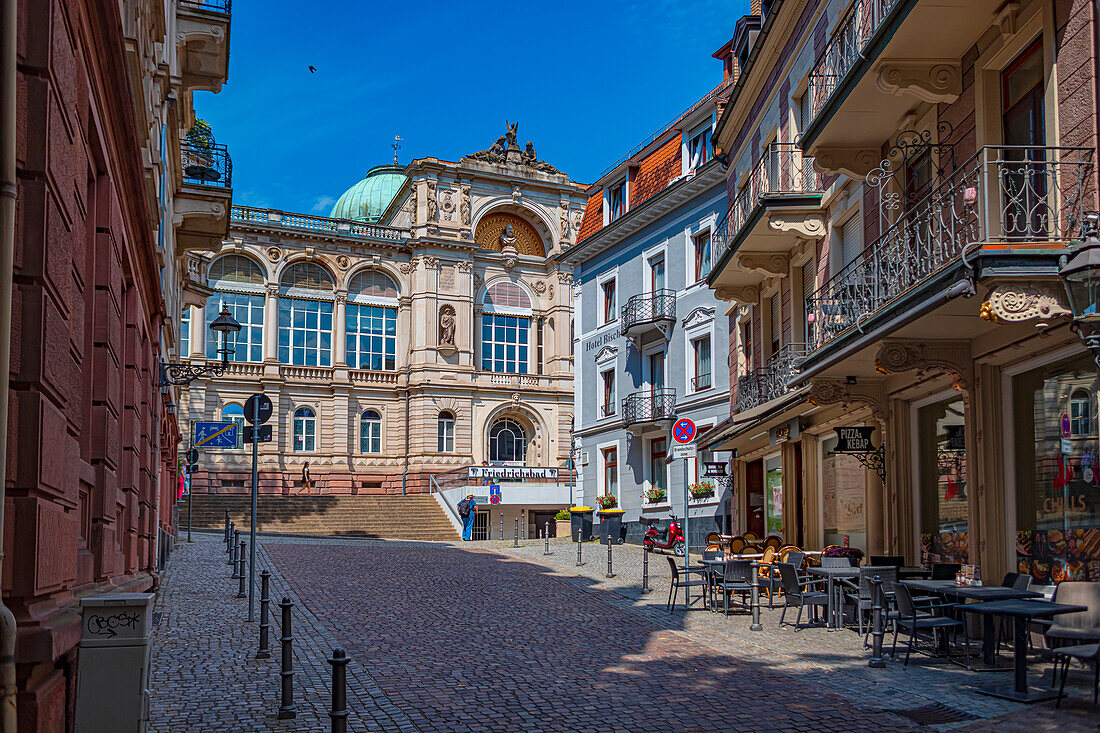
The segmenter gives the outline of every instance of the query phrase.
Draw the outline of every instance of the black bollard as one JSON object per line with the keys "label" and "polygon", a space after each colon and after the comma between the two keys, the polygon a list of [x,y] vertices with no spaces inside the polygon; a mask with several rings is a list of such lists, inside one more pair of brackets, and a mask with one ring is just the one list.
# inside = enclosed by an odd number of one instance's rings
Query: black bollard
{"label": "black bollard", "polygon": [[237,538],[239,533],[234,532],[234,541],[232,546],[232,550],[230,554],[230,561],[232,573],[231,578],[234,579],[239,579],[239,559]]}
{"label": "black bollard", "polygon": [[578,528],[577,537],[577,557],[576,566],[583,566],[582,550],[583,546],[582,541],[582,530]]}
{"label": "black bollard", "polygon": [[515,520],[514,533],[514,542],[513,547],[519,548],[519,519],[518,516]]}
{"label": "black bollard", "polygon": [[649,592],[649,550],[643,547],[643,566],[642,589],[643,593]]}
{"label": "black bollard", "polygon": [[226,552],[230,551],[228,548],[230,536],[230,515],[229,510],[227,507],[225,510],[224,532],[224,536],[223,541],[226,545]]}
{"label": "black bollard", "polygon": [[271,657],[269,646],[269,639],[270,621],[269,616],[270,594],[270,571],[264,570],[261,575],[260,617],[259,626],[259,648],[256,655],[256,659],[267,659]]}
{"label": "black bollard", "polygon": [[245,586],[247,575],[245,570],[247,553],[247,547],[245,541],[240,541],[240,547],[238,567],[239,589],[236,597],[241,598],[247,597]]}
{"label": "black bollard", "polygon": [[332,666],[332,682],[331,699],[332,705],[330,715],[332,733],[346,733],[348,712],[347,707],[346,682],[346,668],[349,661],[344,649],[336,648],[328,661]]}
{"label": "black bollard", "polygon": [[543,532],[544,538],[544,555],[550,555],[551,553],[549,543],[549,522],[547,521]]}
{"label": "black bollard", "polygon": [[500,538],[503,542],[505,540],[504,519],[504,514],[502,509],[500,519]]}
{"label": "black bollard", "polygon": [[279,605],[281,609],[281,702],[278,714],[278,719],[289,719],[296,718],[296,708],[293,701],[293,685],[292,642],[291,611],[294,605],[288,597],[284,597]]}
{"label": "black bollard", "polygon": [[763,630],[760,621],[760,603],[759,570],[760,564],[754,560],[750,564],[752,575],[751,592],[752,618],[752,622],[750,626],[750,630],[757,631]]}
{"label": "black bollard", "polygon": [[231,527],[230,554],[229,564],[233,566],[234,574],[236,571],[235,565],[236,563],[236,548],[239,541],[239,532],[235,528],[235,523],[233,523]]}
{"label": "black bollard", "polygon": [[608,549],[607,568],[606,578],[610,578],[614,577],[612,566],[612,551],[613,543],[609,536],[609,540],[607,544]]}
{"label": "black bollard", "polygon": [[872,635],[873,642],[872,647],[872,655],[868,663],[870,668],[885,668],[885,662],[882,655],[882,649],[885,633],[883,622],[883,615],[885,603],[885,599],[882,582],[879,576],[874,576],[871,581],[872,587],[872,604],[873,615],[872,622],[873,626]]}

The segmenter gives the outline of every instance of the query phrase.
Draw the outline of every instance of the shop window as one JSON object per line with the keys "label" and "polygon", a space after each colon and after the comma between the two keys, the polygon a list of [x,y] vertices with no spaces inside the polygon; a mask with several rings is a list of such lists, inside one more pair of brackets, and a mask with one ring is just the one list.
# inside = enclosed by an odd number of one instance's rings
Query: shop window
{"label": "shop window", "polygon": [[846,536],[850,545],[866,549],[866,516],[865,512],[866,484],[866,471],[854,455],[836,453],[837,439],[834,434],[821,443],[821,478],[825,545],[844,545]]}
{"label": "shop window", "polygon": [[[1091,427],[1091,397],[1100,387],[1096,367],[1088,354],[1030,371],[1013,378],[1012,399],[1014,438],[1017,572],[1031,574],[1039,583],[1055,583],[1066,580],[1100,582],[1100,490],[1098,486],[1100,457],[1096,440],[1062,439],[1061,424],[1066,405],[1065,396],[1070,395],[1070,431],[1076,438],[1074,419],[1079,418],[1078,427],[1087,434]],[[1072,408],[1079,402],[1081,412],[1075,415]]]}
{"label": "shop window", "polygon": [[967,460],[965,437],[965,400],[960,396],[920,408],[918,412],[918,431],[920,491],[921,546],[922,561],[961,563],[969,563]]}
{"label": "shop window", "polygon": [[782,460],[780,455],[775,455],[764,460],[764,474],[765,528],[766,534],[774,534],[782,536],[784,527],[783,520],[783,477]]}

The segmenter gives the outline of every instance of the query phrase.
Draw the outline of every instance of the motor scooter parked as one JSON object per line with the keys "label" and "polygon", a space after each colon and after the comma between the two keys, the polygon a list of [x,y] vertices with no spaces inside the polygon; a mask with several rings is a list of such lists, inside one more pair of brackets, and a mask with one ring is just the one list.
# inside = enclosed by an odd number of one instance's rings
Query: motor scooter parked
{"label": "motor scooter parked", "polygon": [[684,538],[680,522],[673,516],[667,526],[659,529],[656,525],[650,525],[643,538],[643,547],[647,550],[664,554],[673,554],[678,557],[684,556]]}

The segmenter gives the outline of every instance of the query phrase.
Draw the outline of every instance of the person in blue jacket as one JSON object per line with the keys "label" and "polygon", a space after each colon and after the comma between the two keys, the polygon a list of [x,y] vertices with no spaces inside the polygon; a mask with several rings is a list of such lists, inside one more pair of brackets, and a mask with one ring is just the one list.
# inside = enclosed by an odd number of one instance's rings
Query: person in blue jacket
{"label": "person in blue jacket", "polygon": [[463,524],[462,539],[469,542],[472,538],[472,532],[476,511],[477,504],[473,495],[469,494],[458,506],[458,510]]}

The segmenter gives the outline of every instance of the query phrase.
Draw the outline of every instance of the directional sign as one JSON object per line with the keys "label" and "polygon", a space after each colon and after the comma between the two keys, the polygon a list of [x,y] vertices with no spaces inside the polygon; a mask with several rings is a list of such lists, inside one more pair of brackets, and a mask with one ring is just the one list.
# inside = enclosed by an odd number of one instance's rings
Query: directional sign
{"label": "directional sign", "polygon": [[208,448],[235,448],[237,444],[237,424],[233,422],[195,422],[193,446]]}
{"label": "directional sign", "polygon": [[[246,401],[244,407],[244,412],[245,418],[249,423],[256,424],[264,424],[270,419],[273,410],[273,406],[270,398],[260,392],[249,397]],[[255,410],[255,403],[259,401],[259,420],[254,420]]]}
{"label": "directional sign", "polygon": [[692,420],[686,418],[682,418],[676,422],[673,428],[673,437],[675,442],[681,444],[692,443],[695,439],[697,432],[696,426]]}
{"label": "directional sign", "polygon": [[262,425],[255,427],[246,424],[243,431],[243,443],[249,443],[253,442],[253,436],[255,432],[258,435],[257,442],[272,442],[272,425]]}
{"label": "directional sign", "polygon": [[672,446],[671,457],[674,459],[680,459],[695,458],[697,454],[697,447],[695,443],[677,443]]}

